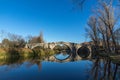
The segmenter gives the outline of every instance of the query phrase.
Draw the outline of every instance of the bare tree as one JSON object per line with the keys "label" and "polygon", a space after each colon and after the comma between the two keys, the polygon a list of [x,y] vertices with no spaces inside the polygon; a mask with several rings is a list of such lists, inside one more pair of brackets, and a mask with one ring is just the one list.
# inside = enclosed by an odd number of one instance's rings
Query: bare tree
{"label": "bare tree", "polygon": [[116,41],[118,45],[116,46],[119,46],[120,44],[120,28],[119,28],[115,31],[114,32]]}
{"label": "bare tree", "polygon": [[109,2],[104,1],[100,1],[99,4],[99,5],[96,10],[95,15],[89,18],[88,23],[88,27],[89,27],[87,31],[88,34],[93,41],[96,46],[99,46],[99,42],[103,42],[101,43],[104,44],[104,47],[108,54],[109,53],[111,52],[111,47],[113,49],[112,51],[115,53],[117,53],[117,44],[116,35],[114,34],[115,30],[117,33],[116,29],[119,29],[115,27],[118,26],[117,23],[119,19],[120,16],[117,12],[115,16],[115,6],[113,9],[112,1],[108,3]]}
{"label": "bare tree", "polygon": [[72,0],[72,1],[76,6],[82,10],[84,6],[82,5],[84,5],[86,0]]}
{"label": "bare tree", "polygon": [[24,38],[20,35],[12,34],[13,33],[8,33],[9,45],[8,43],[9,47],[16,47],[16,48],[20,47],[24,47],[26,42],[25,42]]}
{"label": "bare tree", "polygon": [[100,41],[103,45],[104,43],[103,47],[106,52],[108,49],[106,41],[106,34],[107,36],[105,26],[103,22],[99,19],[98,20],[98,30],[100,34],[100,37],[101,41]]}
{"label": "bare tree", "polygon": [[5,35],[5,31],[3,30],[1,30],[0,33],[0,41],[2,41],[2,40]]}
{"label": "bare tree", "polygon": [[29,35],[25,37],[26,42],[29,43],[30,43],[31,39],[32,41],[33,36],[31,35]]}
{"label": "bare tree", "polygon": [[[85,5],[83,5],[87,2],[93,1],[91,0],[72,0],[73,4],[74,4],[81,9],[83,9]],[[98,3],[101,1],[105,1],[107,3],[113,2],[117,0],[94,0]],[[120,1],[120,0],[118,0],[119,3],[117,3],[119,6]],[[92,5],[95,6],[95,4]]]}
{"label": "bare tree", "polygon": [[100,6],[97,10],[97,14],[96,12],[98,18],[102,21],[100,22],[104,24],[105,25],[101,27],[104,27],[105,32],[106,36],[107,46],[110,52],[110,45],[111,47],[110,43],[111,41],[113,46],[114,46],[116,54],[117,52],[117,47],[114,33],[115,26],[118,26],[116,25],[119,18],[119,16],[117,13],[115,16],[115,12],[114,9],[112,5],[113,5],[112,2],[112,0],[109,4],[103,1],[101,3],[100,1]]}
{"label": "bare tree", "polygon": [[40,43],[44,43],[43,34],[41,31],[40,34],[38,37],[38,42]]}
{"label": "bare tree", "polygon": [[89,36],[93,41],[96,47],[97,46],[99,45],[99,36],[97,24],[97,18],[95,16],[91,16],[89,19],[87,25],[88,23],[88,26],[87,30],[88,28],[87,32]]}
{"label": "bare tree", "polygon": [[2,40],[2,47],[9,48],[10,44],[10,41],[9,40],[5,38],[5,39]]}
{"label": "bare tree", "polygon": [[27,43],[44,43],[43,34],[41,31],[39,36],[28,36],[29,39],[28,40],[29,42]]}

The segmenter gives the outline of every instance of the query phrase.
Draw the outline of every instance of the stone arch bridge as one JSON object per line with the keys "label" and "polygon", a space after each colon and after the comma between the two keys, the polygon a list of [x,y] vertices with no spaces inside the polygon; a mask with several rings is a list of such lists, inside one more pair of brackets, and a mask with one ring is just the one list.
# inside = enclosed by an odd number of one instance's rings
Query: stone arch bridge
{"label": "stone arch bridge", "polygon": [[51,43],[38,43],[26,44],[25,47],[26,48],[34,49],[36,47],[41,47],[47,49],[53,49],[58,45],[63,44],[61,45],[66,45],[66,46],[70,48],[68,49],[70,49],[72,54],[76,55],[76,54],[78,50],[79,49],[84,46],[88,48],[90,52],[90,56],[91,54],[91,46],[89,45],[80,44],[76,43],[68,42],[53,42]]}

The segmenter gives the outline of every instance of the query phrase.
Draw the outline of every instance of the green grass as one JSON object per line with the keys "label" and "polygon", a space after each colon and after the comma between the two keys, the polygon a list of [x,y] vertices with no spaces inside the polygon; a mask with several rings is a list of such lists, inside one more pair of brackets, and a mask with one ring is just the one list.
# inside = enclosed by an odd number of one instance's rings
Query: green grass
{"label": "green grass", "polygon": [[120,55],[112,55],[114,56],[110,56],[111,61],[116,64],[119,64],[120,66]]}
{"label": "green grass", "polygon": [[41,48],[37,49],[32,49],[34,50],[23,48],[5,48],[7,49],[3,48],[0,48],[0,59],[2,59],[8,57],[21,57],[25,58],[38,56],[39,57],[43,56],[41,57],[46,56],[53,55],[57,52],[56,51],[49,49],[39,49]]}
{"label": "green grass", "polygon": [[0,59],[3,59],[7,57],[7,52],[4,48],[0,48]]}
{"label": "green grass", "polygon": [[34,54],[32,50],[30,49],[22,48],[18,50],[18,52],[21,58],[22,57],[27,57],[25,58],[30,57],[34,56]]}

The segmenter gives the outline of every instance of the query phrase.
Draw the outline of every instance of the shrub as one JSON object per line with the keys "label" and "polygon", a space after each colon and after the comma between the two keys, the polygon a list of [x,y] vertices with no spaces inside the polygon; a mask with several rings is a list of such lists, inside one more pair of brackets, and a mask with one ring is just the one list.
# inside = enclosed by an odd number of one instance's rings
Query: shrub
{"label": "shrub", "polygon": [[50,50],[49,53],[49,55],[51,55],[55,54],[55,51],[54,50]]}
{"label": "shrub", "polygon": [[39,53],[41,56],[45,56],[46,54],[44,50],[42,49],[41,48]]}
{"label": "shrub", "polygon": [[20,49],[19,50],[19,55],[22,57],[30,57],[34,56],[34,54],[32,50],[30,49],[22,48]]}
{"label": "shrub", "polygon": [[6,55],[7,57],[7,52],[2,48],[0,48],[0,59],[5,57]]}

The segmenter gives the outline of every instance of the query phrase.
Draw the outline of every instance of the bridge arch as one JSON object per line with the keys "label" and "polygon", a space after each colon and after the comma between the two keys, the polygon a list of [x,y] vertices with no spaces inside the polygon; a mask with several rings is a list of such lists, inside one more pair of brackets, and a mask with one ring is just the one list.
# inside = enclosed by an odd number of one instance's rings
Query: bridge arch
{"label": "bridge arch", "polygon": [[[53,43],[55,44],[51,46],[51,45],[49,46],[53,47],[50,49],[54,49],[56,46],[60,45],[63,45],[68,47],[70,50],[71,51],[72,51],[72,47],[70,43],[62,42],[56,42],[58,43]],[[61,46],[61,47],[62,47],[63,46]]]}
{"label": "bridge arch", "polygon": [[84,58],[87,58],[90,54],[90,49],[88,47],[84,46],[80,47],[77,51],[77,53],[80,57]]}

